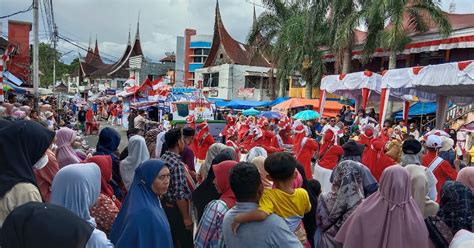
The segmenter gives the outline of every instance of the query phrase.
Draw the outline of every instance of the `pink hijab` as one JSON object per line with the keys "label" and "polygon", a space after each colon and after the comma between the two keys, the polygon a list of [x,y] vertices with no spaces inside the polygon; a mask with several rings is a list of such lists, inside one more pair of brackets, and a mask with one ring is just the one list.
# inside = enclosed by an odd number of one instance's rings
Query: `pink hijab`
{"label": "pink hijab", "polygon": [[56,136],[57,140],[56,139],[56,144],[58,147],[56,153],[56,157],[60,168],[64,167],[71,164],[75,164],[80,162],[80,160],[73,148],[71,144],[75,139],[77,133],[73,130],[65,127],[58,129]]}
{"label": "pink hijab", "polygon": [[474,192],[474,167],[465,167],[459,171],[456,181],[458,181],[462,183],[469,188]]}
{"label": "pink hijab", "polygon": [[411,195],[411,186],[410,175],[406,169],[398,165],[389,167],[382,173],[379,190],[361,203],[343,225],[336,235],[335,239],[346,247],[363,247],[367,248],[392,247],[402,248],[417,247],[428,247],[429,243],[429,235],[422,216],[419,209]]}

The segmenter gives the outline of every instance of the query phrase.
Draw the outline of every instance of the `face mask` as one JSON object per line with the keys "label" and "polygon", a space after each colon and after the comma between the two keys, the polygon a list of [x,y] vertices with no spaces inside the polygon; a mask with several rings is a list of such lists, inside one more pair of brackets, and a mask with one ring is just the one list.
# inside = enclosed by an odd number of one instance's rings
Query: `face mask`
{"label": "face mask", "polygon": [[43,168],[44,167],[45,167],[49,160],[47,155],[45,153],[44,156],[39,159],[33,166],[33,168],[38,170]]}

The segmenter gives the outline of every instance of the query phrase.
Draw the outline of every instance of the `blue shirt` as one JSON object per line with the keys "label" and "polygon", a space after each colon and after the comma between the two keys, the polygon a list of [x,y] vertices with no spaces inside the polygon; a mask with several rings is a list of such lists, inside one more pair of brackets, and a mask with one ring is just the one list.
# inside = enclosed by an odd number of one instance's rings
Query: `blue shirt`
{"label": "blue shirt", "polygon": [[226,213],[224,217],[222,228],[224,243],[227,248],[258,247],[260,248],[265,247],[283,247],[287,248],[298,247],[302,247],[301,243],[295,235],[289,230],[288,226],[282,218],[274,214],[269,215],[264,221],[241,224],[236,235],[233,234],[231,225],[236,215],[243,213],[249,212],[258,208],[257,203],[247,202],[237,202],[235,206]]}

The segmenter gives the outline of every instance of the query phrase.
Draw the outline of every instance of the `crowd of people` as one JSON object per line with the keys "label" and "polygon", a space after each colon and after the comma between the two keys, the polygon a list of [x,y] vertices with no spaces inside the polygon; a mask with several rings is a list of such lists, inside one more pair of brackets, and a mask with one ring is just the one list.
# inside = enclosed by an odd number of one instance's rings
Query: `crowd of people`
{"label": "crowd of people", "polygon": [[114,128],[106,127],[101,129],[94,151],[80,151],[75,145],[77,133],[73,128],[63,125],[51,128],[47,119],[16,114],[21,107],[11,103],[4,103],[0,110],[0,247],[285,247],[316,247],[321,248],[346,247],[473,247],[474,237],[474,170],[471,163],[472,141],[468,138],[460,148],[450,131],[438,130],[422,133],[406,123],[377,125],[376,117],[361,110],[355,115],[346,108],[336,117],[304,122],[286,116],[276,119],[226,115],[227,124],[218,137],[213,135],[207,122],[199,122],[190,115],[184,128],[170,127],[168,122],[146,131],[145,125],[151,123],[140,110],[129,120],[132,124],[127,131],[128,146],[120,152],[121,136]]}

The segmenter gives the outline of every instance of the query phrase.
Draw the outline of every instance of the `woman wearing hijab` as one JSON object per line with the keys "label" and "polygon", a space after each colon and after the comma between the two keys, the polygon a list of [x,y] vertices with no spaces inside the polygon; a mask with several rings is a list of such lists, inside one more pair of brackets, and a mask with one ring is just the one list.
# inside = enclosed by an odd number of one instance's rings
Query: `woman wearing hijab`
{"label": "woman wearing hijab", "polygon": [[259,157],[256,157],[250,162],[256,166],[259,172],[261,178],[262,184],[265,189],[272,189],[273,187],[273,182],[269,180],[267,176],[269,175],[267,171],[265,170],[264,165],[265,157],[261,156],[257,156]]}
{"label": "woman wearing hijab", "polygon": [[42,202],[42,199],[37,184],[33,170],[43,168],[48,162],[46,151],[51,144],[55,134],[51,131],[36,122],[30,121],[19,121],[13,122],[5,120],[0,120],[0,218],[0,227],[9,213],[17,207],[25,203],[32,201]]}
{"label": "woman wearing hijab", "polygon": [[206,155],[205,159],[203,163],[199,169],[197,177],[199,182],[204,180],[206,178],[211,166],[211,164],[214,158],[219,154],[225,150],[227,151],[234,150],[234,154],[235,154],[235,150],[221,143],[213,143],[209,148]]}
{"label": "woman wearing hijab", "polygon": [[412,195],[420,210],[424,218],[431,216],[435,216],[439,209],[439,205],[433,200],[428,197],[428,179],[425,171],[425,167],[413,164],[412,164],[405,167],[408,171],[410,175],[411,181],[411,189]]}
{"label": "woman wearing hijab", "polygon": [[121,138],[117,131],[111,128],[107,127],[102,129],[99,135],[99,138],[94,155],[110,155],[112,158],[112,179],[109,183],[112,187],[114,191],[114,195],[119,199],[121,199],[125,190],[120,173],[120,162],[117,154],[120,143]]}
{"label": "woman wearing hijab", "polygon": [[97,155],[87,159],[87,163],[94,163],[99,166],[101,174],[101,189],[100,194],[97,201],[91,209],[90,208],[91,215],[95,220],[97,224],[97,228],[109,235],[113,223],[120,209],[121,205],[120,201],[117,199],[113,193],[113,189],[108,182],[109,182],[112,176],[112,161],[111,156],[107,155]]}
{"label": "woman wearing hijab", "polygon": [[75,131],[66,127],[58,129],[56,136],[56,144],[58,147],[56,152],[56,156],[58,163],[60,169],[68,165],[78,163],[80,162],[80,160],[73,148],[72,145],[75,141],[76,135]]}
{"label": "woman wearing hijab", "polygon": [[463,183],[463,184],[469,188],[474,192],[474,167],[465,167],[459,171],[456,181]]}
{"label": "woman wearing hijab", "polygon": [[314,168],[314,178],[320,182],[322,192],[329,192],[331,189],[330,177],[334,169],[338,163],[340,158],[344,153],[344,151],[341,146],[335,144],[336,137],[334,133],[330,128],[325,133],[323,139],[323,143],[320,148],[318,156],[318,160]]}
{"label": "woman wearing hijab", "polygon": [[449,247],[452,248],[469,248],[474,247],[474,233],[470,232],[466,230],[462,229],[456,233],[452,241],[451,242]]}
{"label": "woman wearing hijab", "polygon": [[128,155],[125,159],[120,162],[120,173],[122,177],[123,182],[127,191],[130,190],[131,185],[133,181],[135,170],[141,163],[149,159],[150,157],[145,140],[142,136],[134,135],[129,139],[128,148]]}
{"label": "woman wearing hijab", "polygon": [[246,157],[246,162],[252,162],[254,158],[259,157],[264,157],[264,158],[268,157],[268,153],[267,152],[264,148],[257,146],[249,150]]}
{"label": "woman wearing hijab", "polygon": [[52,248],[75,247],[86,247],[94,229],[89,223],[83,220],[67,209],[60,206],[50,204],[35,202],[30,202],[18,207],[12,211],[5,221],[3,227],[0,232],[0,246],[10,248],[22,248],[26,247],[33,248],[38,248],[45,247]]}
{"label": "woman wearing hijab", "polygon": [[52,182],[54,177],[58,171],[59,167],[55,154],[52,150],[48,148],[46,152],[48,159],[47,165],[40,169],[35,169],[34,171],[38,187],[40,190],[42,197],[44,201],[45,202],[49,203],[50,199],[51,189]]}
{"label": "woman wearing hijab", "polygon": [[367,147],[366,147],[364,152],[362,156],[362,164],[368,167],[374,177],[378,181],[380,181],[380,178],[384,170],[390,166],[397,164],[392,158],[385,154],[384,150],[386,141],[382,139],[377,138],[377,139],[372,140],[371,144]]}
{"label": "woman wearing hijab", "polygon": [[168,190],[170,179],[170,171],[161,160],[153,159],[144,162],[136,169],[133,182],[129,192],[126,197],[120,212],[113,225],[110,237],[117,248],[126,247],[144,248],[153,247],[159,247],[172,248],[173,244],[170,227],[165,213],[161,204],[160,197],[164,195]]}
{"label": "woman wearing hijab", "polygon": [[90,134],[92,130],[94,114],[92,110],[92,108],[88,108],[86,114],[86,127],[85,132],[86,134]]}
{"label": "woman wearing hijab", "polygon": [[237,163],[236,161],[225,161],[212,166],[216,177],[214,180],[218,192],[221,194],[219,199],[211,201],[206,207],[203,215],[197,227],[196,236],[194,242],[196,248],[213,247],[220,247],[223,245],[222,226],[223,219],[226,212],[235,205],[236,199],[232,190],[231,190],[229,177],[230,171]]}
{"label": "woman wearing hijab", "polygon": [[318,144],[313,138],[307,137],[307,133],[304,125],[298,125],[295,129],[295,134],[296,132],[293,148],[293,153],[300,164],[304,166],[306,175],[308,180],[312,178],[312,170],[311,161],[314,155],[318,149]]}
{"label": "woman wearing hijab", "polygon": [[334,170],[334,176],[331,192],[323,193],[319,196],[318,206],[316,212],[316,222],[319,229],[315,239],[315,243],[319,247],[323,248],[328,247],[340,247],[334,239],[334,237],[340,228],[364,198],[363,185],[363,176],[357,163],[350,160],[340,162],[338,166]]}
{"label": "woman wearing hijab", "polygon": [[87,248],[98,247],[112,247],[112,246],[105,233],[96,228],[96,221],[91,217],[89,209],[96,203],[101,191],[101,173],[99,167],[93,163],[88,163],[86,164],[74,164],[60,169],[53,180],[51,199],[51,203],[64,207],[68,209],[90,224],[94,229],[92,234],[86,246]]}
{"label": "woman wearing hijab", "polygon": [[471,190],[460,182],[447,181],[442,188],[440,202],[440,208],[436,216],[427,218],[425,221],[429,232],[429,237],[434,247],[447,247],[453,239],[453,237],[459,230],[463,229],[473,232],[473,226],[474,212],[472,211],[474,208],[474,196]]}
{"label": "woman wearing hijab", "polygon": [[334,239],[345,247],[362,247],[366,248],[395,247],[399,248],[428,247],[428,232],[424,223],[423,218],[415,201],[411,196],[410,181],[410,176],[407,170],[400,166],[391,166],[384,171],[381,178],[379,190],[362,202],[342,226]]}
{"label": "woman wearing hijab", "polygon": [[215,178],[214,170],[213,169],[213,165],[217,165],[224,161],[235,160],[235,155],[228,151],[224,151],[216,156],[212,162],[211,167],[207,176],[202,183],[198,185],[196,189],[192,193],[192,203],[195,208],[196,216],[197,223],[200,220],[204,212],[206,205],[213,200],[218,199],[220,195],[217,190],[213,182]]}

